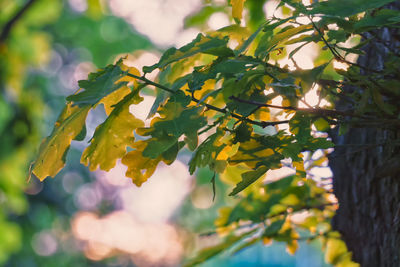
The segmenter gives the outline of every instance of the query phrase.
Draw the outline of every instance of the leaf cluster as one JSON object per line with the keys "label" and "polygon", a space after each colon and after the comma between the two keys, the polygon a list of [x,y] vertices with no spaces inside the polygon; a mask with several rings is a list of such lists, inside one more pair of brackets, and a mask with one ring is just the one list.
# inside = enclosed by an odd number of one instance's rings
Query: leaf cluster
{"label": "leaf cluster", "polygon": [[[236,207],[223,209],[216,223],[219,234],[228,234],[226,241],[211,249],[207,249],[187,265],[196,264],[234,245],[239,245],[236,251],[261,240],[265,243],[275,240],[287,243],[288,251],[294,253],[298,240],[320,238],[327,246],[327,260],[335,264],[350,262],[351,258],[336,233],[331,232],[329,224],[335,208],[329,187],[323,187],[309,175],[310,168],[326,160],[326,153],[318,160],[306,159],[307,155],[334,147],[326,133],[331,127],[367,127],[398,127],[398,85],[400,81],[397,73],[399,69],[398,54],[393,54],[394,59],[387,61],[387,68],[371,70],[347,58],[363,55],[363,47],[376,38],[364,38],[368,31],[385,27],[398,27],[399,13],[382,7],[390,1],[336,1],[316,2],[306,7],[300,1],[284,0],[276,7],[287,11],[285,18],[271,18],[263,22],[250,34],[248,29],[237,24],[204,34],[199,34],[193,41],[182,47],[168,49],[156,64],[143,68],[142,73],[132,67],[125,66],[122,59],[116,63],[89,75],[87,80],[79,82],[81,90],[67,98],[67,106],[56,123],[52,134],[44,140],[31,172],[42,180],[57,173],[62,168],[71,140],[82,138],[87,112],[102,103],[108,114],[106,121],[99,125],[82,156],[82,162],[94,170],[99,166],[103,170],[111,169],[119,158],[128,168],[126,175],[138,186],[150,178],[161,161],[169,165],[175,161],[179,152],[185,150],[193,151],[188,170],[192,175],[200,168],[208,168],[234,187],[229,195],[238,197]],[[148,86],[156,86],[158,94],[149,115],[151,121],[148,127],[128,110],[142,101]],[[295,57],[307,45],[312,45],[319,53],[312,68],[300,69]],[[270,172],[284,167],[292,169],[292,175],[266,184],[262,180]],[[244,0],[231,1],[233,19],[239,22],[244,6]],[[314,90],[318,91],[318,103],[313,105],[307,103],[305,96]],[[333,107],[336,101],[349,101],[349,110],[338,110]],[[145,75],[157,69],[161,70],[158,79],[148,80]],[[206,6],[199,14],[210,14],[222,8]],[[350,96],[344,93],[343,86],[358,87]],[[335,63],[347,64],[347,70],[335,69]],[[299,235],[299,228],[307,230],[311,235]],[[302,220],[295,220],[297,214],[307,212]],[[352,46],[345,46],[346,42],[357,42]],[[193,17],[190,24],[199,18]]]}

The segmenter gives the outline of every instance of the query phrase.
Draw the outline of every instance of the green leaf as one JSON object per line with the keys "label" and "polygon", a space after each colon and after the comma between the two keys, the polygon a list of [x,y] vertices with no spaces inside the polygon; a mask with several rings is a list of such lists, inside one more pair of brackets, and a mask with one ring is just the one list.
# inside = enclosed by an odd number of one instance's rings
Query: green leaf
{"label": "green leaf", "polygon": [[303,144],[307,142],[311,138],[311,119],[309,115],[303,112],[297,111],[295,115],[290,119],[289,124],[289,128],[290,132],[294,134],[299,142]]}
{"label": "green leaf", "polygon": [[215,64],[214,69],[215,72],[223,74],[224,76],[233,75],[237,75],[256,66],[260,64],[260,63],[255,61],[250,58],[244,57],[240,57],[242,58],[228,59],[223,61],[218,63],[219,64]]}
{"label": "green leaf", "polygon": [[177,143],[178,139],[174,136],[162,135],[161,136],[153,138],[146,140],[147,145],[144,151],[143,152],[143,156],[148,157],[153,159],[157,158],[162,154],[169,150],[173,146]]}
{"label": "green leaf", "polygon": [[147,119],[149,119],[153,117],[156,114],[159,107],[166,102],[170,95],[171,94],[167,92],[162,90],[158,90],[156,98],[151,108],[147,117]]}
{"label": "green leaf", "polygon": [[233,143],[235,144],[239,142],[245,142],[251,139],[250,138],[253,128],[245,122],[241,122],[238,127],[235,128],[234,132],[234,136]]}
{"label": "green leaf", "polygon": [[313,151],[317,150],[318,149],[326,149],[334,147],[334,143],[330,141],[325,138],[313,138],[310,142],[305,145],[305,149],[307,149]]}
{"label": "green leaf", "polygon": [[329,30],[327,33],[328,38],[327,40],[328,42],[332,42],[334,40],[337,42],[335,43],[344,42],[345,42],[349,36],[349,33],[343,30],[344,29],[341,29],[337,30]]}
{"label": "green leaf", "polygon": [[287,40],[292,37],[300,33],[307,31],[312,30],[312,26],[310,25],[300,25],[302,26],[294,27],[295,26],[286,27],[276,34],[272,34],[271,32],[266,32],[261,39],[259,45],[256,50],[255,55],[258,56],[256,57],[261,56],[265,57],[270,51],[278,45],[284,45]]}
{"label": "green leaf", "polygon": [[270,225],[266,227],[263,233],[263,237],[272,237],[276,236],[281,229],[286,220],[286,217],[282,219],[279,219],[271,223]]}
{"label": "green leaf", "polygon": [[125,76],[126,72],[121,69],[122,65],[122,58],[114,65],[109,65],[104,69],[100,70],[97,72],[89,74],[88,80],[82,80],[78,82],[80,87],[84,89],[84,91],[67,97],[67,101],[71,101],[80,106],[87,105],[93,105],[97,104],[100,100],[108,95],[114,91],[122,87],[127,85],[128,81],[119,81]]}
{"label": "green leaf", "polygon": [[191,143],[197,143],[197,131],[201,128],[206,125],[207,121],[200,113],[204,108],[200,107],[198,108],[192,108],[183,110],[180,114],[175,117],[169,117],[162,119],[156,119],[152,121],[152,127],[146,130],[141,129],[140,134],[146,136],[152,135],[150,136],[154,137],[148,140],[148,145],[144,151],[144,155],[148,157],[155,158],[157,157],[177,141],[181,135],[185,135]]}
{"label": "green leaf", "polygon": [[227,48],[228,38],[221,39],[214,37],[206,36],[199,34],[192,42],[178,49],[172,48],[168,49],[163,55],[158,63],[148,67],[143,67],[143,72],[147,73],[151,72],[157,68],[163,68],[172,63],[192,56],[199,53],[209,54],[219,56],[229,56],[233,55],[232,49]]}
{"label": "green leaf", "polygon": [[42,181],[48,176],[54,177],[65,165],[65,159],[71,143],[71,141],[77,138],[81,139],[85,128],[85,120],[89,110],[90,110],[91,106],[77,107],[79,106],[73,106],[72,103],[68,103],[60,115],[50,136],[44,139],[39,149],[38,155],[35,161],[32,165],[31,172]]}
{"label": "green leaf", "polygon": [[247,39],[246,40],[237,50],[234,50],[234,52],[236,56],[242,54],[249,46],[254,40],[257,36],[261,30],[263,30],[266,23],[263,23],[251,36]]}
{"label": "green leaf", "polygon": [[198,106],[205,101],[208,97],[213,97],[214,99],[216,95],[221,92],[221,89],[216,89],[218,90],[213,90],[203,96],[197,104]]}
{"label": "green leaf", "polygon": [[315,126],[318,131],[326,131],[330,128],[330,124],[323,118],[319,118],[313,122]]}
{"label": "green leaf", "polygon": [[215,161],[215,157],[214,159],[213,154],[216,155],[223,149],[223,146],[216,146],[213,144],[223,136],[223,132],[221,130],[217,130],[217,132],[211,135],[201,144],[199,146],[189,162],[189,170],[190,174],[193,174],[197,168],[208,166],[211,166]]}
{"label": "green leaf", "polygon": [[[242,56],[234,59],[228,58],[219,58],[213,62],[209,65],[205,66],[195,67],[194,71],[191,75],[188,85],[191,91],[200,90],[204,84],[206,80],[214,79],[218,76],[224,77],[226,79],[233,78],[237,81],[242,80],[243,77],[247,78],[237,85],[239,88],[242,83],[246,82],[248,77],[256,72],[259,75],[263,75],[263,71],[254,68],[262,63],[251,57]],[[240,90],[235,90],[238,92]],[[225,81],[224,84],[225,87]]]}
{"label": "green leaf", "polygon": [[179,151],[184,147],[185,143],[186,142],[181,141],[179,142],[177,141],[176,143],[171,146],[170,146],[168,150],[164,151],[161,156],[162,156],[162,160],[168,165],[172,164],[175,160],[177,157]]}
{"label": "green leaf", "polygon": [[192,148],[197,145],[197,131],[201,128],[206,125],[207,122],[205,117],[200,114],[204,107],[186,107],[190,101],[190,97],[186,96],[182,91],[179,91],[171,96],[169,100],[163,108],[158,111],[161,117],[157,117],[152,120],[150,127],[146,128],[141,128],[137,130],[137,134],[144,136],[151,136],[151,139],[146,140],[147,146],[143,152],[145,157],[149,157],[155,159],[174,145],[182,135],[186,135],[186,140]]}
{"label": "green leaf", "polygon": [[242,181],[238,183],[231,193],[228,195],[233,196],[237,194],[242,191],[253,183],[257,180],[268,171],[268,168],[266,166],[262,166],[257,169],[252,171],[246,172],[242,174]]}
{"label": "green leaf", "polygon": [[[243,98],[250,101],[265,101],[269,98],[260,90],[251,90],[256,86],[265,87],[263,70],[254,69],[247,71],[243,74],[238,77],[227,79],[225,79],[222,88],[222,92],[224,99],[227,103],[228,108],[232,111],[237,112],[245,116],[249,115],[259,107],[252,104],[235,101],[228,102],[232,96]],[[253,91],[253,92],[249,97],[244,93]]]}
{"label": "green leaf", "polygon": [[208,79],[215,79],[217,75],[218,74],[216,70],[212,67],[214,63],[213,63],[210,68],[203,68],[204,66],[199,67],[195,67],[193,72],[189,75],[191,76],[187,83],[190,90],[191,91],[201,90],[202,87]]}
{"label": "green leaf", "polygon": [[265,185],[266,190],[270,193],[277,190],[279,191],[279,193],[285,190],[291,186],[296,177],[294,176],[286,176],[288,177],[284,177],[276,181],[269,183]]}
{"label": "green leaf", "polygon": [[296,143],[290,143],[290,144],[282,146],[282,155],[286,158],[290,158],[295,161],[296,161],[300,160],[299,155],[303,148],[304,147],[300,144]]}

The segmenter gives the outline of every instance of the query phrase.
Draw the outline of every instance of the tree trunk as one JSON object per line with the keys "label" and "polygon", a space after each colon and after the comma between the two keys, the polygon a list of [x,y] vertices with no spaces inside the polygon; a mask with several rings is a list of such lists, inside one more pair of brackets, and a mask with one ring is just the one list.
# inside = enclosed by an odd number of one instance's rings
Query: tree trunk
{"label": "tree trunk", "polygon": [[[333,227],[340,232],[349,249],[353,254],[353,260],[367,267],[400,266],[400,147],[390,142],[400,139],[400,129],[366,128],[351,128],[346,134],[339,136],[336,129],[331,135],[335,144],[340,145],[329,157],[330,166],[334,175],[333,184],[333,190],[339,202],[339,208],[332,222]],[[371,69],[382,70],[388,57],[388,45],[391,50],[396,50],[400,43],[394,36],[400,34],[398,30],[384,28],[378,32],[372,33],[380,38],[364,47],[365,55],[359,58],[358,63]],[[400,2],[389,5],[389,8],[400,9]],[[350,92],[354,90],[364,90],[360,88],[352,88],[348,87],[343,90]],[[337,109],[344,108],[344,103],[337,103]],[[360,146],[341,146],[347,144],[363,144]],[[366,34],[371,38],[371,34]]]}

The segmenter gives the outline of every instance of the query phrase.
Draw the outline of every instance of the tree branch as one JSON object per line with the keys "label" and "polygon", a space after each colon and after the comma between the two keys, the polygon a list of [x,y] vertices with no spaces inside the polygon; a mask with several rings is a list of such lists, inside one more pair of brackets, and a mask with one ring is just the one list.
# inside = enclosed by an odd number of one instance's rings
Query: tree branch
{"label": "tree branch", "polygon": [[356,117],[367,118],[364,116],[358,115],[351,112],[346,111],[342,111],[332,110],[320,108],[299,108],[291,106],[280,106],[262,103],[260,102],[242,99],[239,98],[231,95],[230,99],[243,103],[249,104],[261,107],[266,107],[280,109],[288,110],[299,111],[312,114],[321,115],[319,116],[342,117],[347,116],[352,117]]}
{"label": "tree branch", "polygon": [[[191,98],[192,101],[204,106],[209,109],[212,110],[225,114],[229,115],[232,117],[242,121],[245,121],[251,124],[260,126],[260,127],[264,128],[268,126],[274,126],[280,124],[284,124],[289,122],[289,120],[277,121],[258,121],[252,120],[244,116],[234,113],[231,112],[224,108],[224,109],[216,107],[212,105],[202,102],[194,97],[194,96],[193,92]],[[144,82],[147,84],[152,85],[159,88],[172,94],[176,93],[177,91],[172,90],[172,89],[158,83],[152,81],[142,76],[138,76],[130,73],[126,73],[126,75],[135,78]]]}
{"label": "tree branch", "polygon": [[32,5],[36,0],[30,0],[25,3],[25,4],[10,20],[6,23],[1,32],[0,37],[0,43],[2,43],[6,40],[10,33],[12,28],[15,24],[22,16]]}

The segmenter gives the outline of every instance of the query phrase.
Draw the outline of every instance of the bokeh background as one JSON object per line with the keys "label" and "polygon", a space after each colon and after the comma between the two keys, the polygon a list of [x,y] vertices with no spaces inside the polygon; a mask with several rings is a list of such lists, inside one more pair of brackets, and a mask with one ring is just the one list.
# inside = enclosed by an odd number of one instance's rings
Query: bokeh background
{"label": "bokeh background", "polygon": [[[121,57],[126,57],[125,62],[138,68],[155,63],[165,49],[171,46],[179,47],[190,41],[201,31],[214,30],[231,24],[228,0],[37,0],[0,0],[0,141],[0,266],[44,266],[180,266],[184,260],[195,255],[196,250],[217,243],[220,237],[214,232],[214,222],[221,207],[233,204],[236,200],[228,196],[229,186],[217,179],[215,201],[210,180],[213,174],[205,169],[190,177],[186,166],[191,154],[184,154],[171,166],[161,166],[150,180],[139,189],[124,177],[125,167],[120,164],[108,173],[102,171],[90,172],[78,161],[88,139],[73,143],[67,159],[68,165],[53,179],[47,179],[42,183],[34,178],[27,182],[28,169],[42,138],[48,135],[65,102],[65,97],[78,90],[77,81],[86,78],[89,73],[114,62]],[[202,266],[325,266],[319,243],[300,242],[300,247],[294,256],[286,253],[284,244],[275,243],[267,245],[258,244],[233,254],[229,250]],[[104,109],[99,107],[89,115],[87,123],[89,133],[93,133],[95,126],[105,119]],[[149,94],[134,112],[135,116],[145,120],[154,97]],[[260,1],[262,10],[253,10],[254,14],[271,16],[278,1]],[[311,46],[298,62],[305,68],[312,68],[313,50]],[[319,169],[319,175],[331,177],[329,169]],[[200,9],[207,2],[209,9]],[[273,14],[278,17],[284,10]]]}

